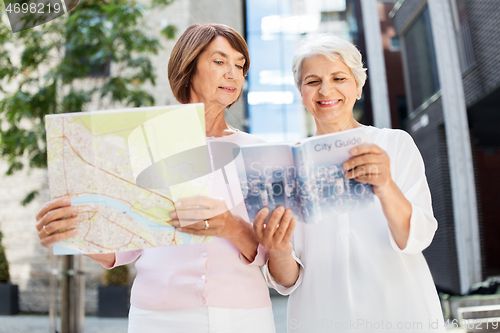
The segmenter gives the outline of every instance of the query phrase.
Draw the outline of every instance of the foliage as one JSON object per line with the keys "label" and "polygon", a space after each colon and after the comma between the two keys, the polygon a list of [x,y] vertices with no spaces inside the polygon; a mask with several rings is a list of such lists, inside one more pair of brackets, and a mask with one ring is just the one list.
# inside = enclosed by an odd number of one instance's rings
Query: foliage
{"label": "foliage", "polygon": [[109,270],[106,270],[103,277],[103,284],[106,286],[116,286],[123,285],[127,286],[129,281],[129,271],[128,266],[124,265],[122,266],[118,266]]}
{"label": "foliage", "polygon": [[[97,109],[108,108],[115,104],[137,107],[155,104],[154,97],[141,87],[146,83],[155,84],[156,75],[149,56],[157,53],[161,46],[159,40],[144,29],[144,17],[149,8],[132,0],[88,0],[80,2],[71,12],[43,25],[13,34],[4,23],[0,20],[0,157],[8,162],[7,176],[25,168],[23,161],[28,158],[30,168],[45,168],[47,164],[44,117],[48,114],[84,111],[91,101],[97,102]],[[151,9],[170,4],[174,0],[152,0]],[[39,191],[35,190],[28,193],[22,203],[27,204],[35,198]],[[169,38],[175,38],[175,27],[170,26],[163,34]],[[21,51],[20,60],[17,64],[13,52],[15,48]],[[111,75],[106,76],[111,62]]]}
{"label": "foliage", "polygon": [[9,271],[9,266],[6,257],[4,249],[2,243],[2,239],[3,235],[0,231],[0,283],[5,283],[9,282],[10,278]]}

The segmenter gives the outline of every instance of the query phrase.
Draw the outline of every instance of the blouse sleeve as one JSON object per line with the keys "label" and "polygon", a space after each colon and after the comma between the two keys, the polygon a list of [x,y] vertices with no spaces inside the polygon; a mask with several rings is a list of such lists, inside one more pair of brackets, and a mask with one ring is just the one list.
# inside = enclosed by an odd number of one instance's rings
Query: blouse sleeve
{"label": "blouse sleeve", "polygon": [[268,259],[268,253],[266,249],[260,244],[259,244],[257,249],[257,253],[253,261],[251,263],[240,251],[239,257],[243,264],[251,266],[262,266],[266,264]]}
{"label": "blouse sleeve", "polygon": [[304,267],[300,259],[296,255],[295,251],[292,249],[292,256],[295,260],[300,266],[299,269],[299,275],[295,284],[289,287],[285,287],[276,283],[276,282],[270,273],[268,266],[268,259],[262,269],[264,276],[268,285],[274,289],[280,294],[285,296],[290,294],[300,286],[303,280],[304,274]]}
{"label": "blouse sleeve", "polygon": [[402,249],[397,245],[391,232],[389,230],[391,245],[398,252],[410,254],[414,254],[419,253],[429,246],[434,236],[437,226],[437,222],[433,215],[430,191],[425,174],[424,162],[418,149],[410,135],[403,131],[398,131],[400,134],[398,142],[399,142],[395,164],[393,179],[406,198],[411,203],[412,211],[410,221],[410,231],[406,247]]}
{"label": "blouse sleeve", "polygon": [[107,269],[111,269],[115,267],[128,264],[132,262],[138,258],[142,253],[142,250],[134,250],[136,251],[120,252],[115,253],[115,262],[112,266],[108,266],[104,265],[102,266]]}

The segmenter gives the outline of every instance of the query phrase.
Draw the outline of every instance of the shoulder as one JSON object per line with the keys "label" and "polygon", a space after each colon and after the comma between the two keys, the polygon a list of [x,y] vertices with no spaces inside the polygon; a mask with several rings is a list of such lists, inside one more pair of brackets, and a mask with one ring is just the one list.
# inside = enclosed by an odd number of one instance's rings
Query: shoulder
{"label": "shoulder", "polygon": [[255,135],[244,132],[238,130],[236,134],[235,135],[235,141],[234,143],[241,145],[249,145],[256,144],[265,143],[267,142],[263,139]]}
{"label": "shoulder", "polygon": [[400,129],[378,128],[370,126],[367,129],[368,141],[376,144],[384,146],[389,148],[398,149],[414,147],[416,148],[416,146],[413,139],[409,133],[405,131]]}

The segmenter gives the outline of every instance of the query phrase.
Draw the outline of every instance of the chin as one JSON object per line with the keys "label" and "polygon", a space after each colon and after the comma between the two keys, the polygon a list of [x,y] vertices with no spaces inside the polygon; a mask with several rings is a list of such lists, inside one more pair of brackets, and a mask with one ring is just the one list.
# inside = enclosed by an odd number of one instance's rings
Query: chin
{"label": "chin", "polygon": [[313,117],[319,120],[328,121],[333,121],[342,118],[343,115],[344,117],[344,113],[333,111],[332,110],[328,111],[323,111],[323,110],[320,112],[316,112],[314,116],[313,114]]}

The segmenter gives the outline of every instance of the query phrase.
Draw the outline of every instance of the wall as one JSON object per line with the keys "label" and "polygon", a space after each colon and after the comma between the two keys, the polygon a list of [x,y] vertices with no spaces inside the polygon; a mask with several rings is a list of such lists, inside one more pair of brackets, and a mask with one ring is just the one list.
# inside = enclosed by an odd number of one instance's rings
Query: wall
{"label": "wall", "polygon": [[[431,271],[434,281],[438,288],[444,291],[452,293],[460,293],[460,286],[454,224],[450,177],[442,106],[440,97],[426,108],[406,121],[405,129],[412,135],[422,155],[426,168],[426,174],[432,197],[433,210],[438,223],[438,229],[431,245],[423,252]],[[406,0],[400,7],[393,19],[395,29],[399,35],[410,24],[424,4],[425,0]],[[428,125],[422,126],[422,116],[428,116]]]}

